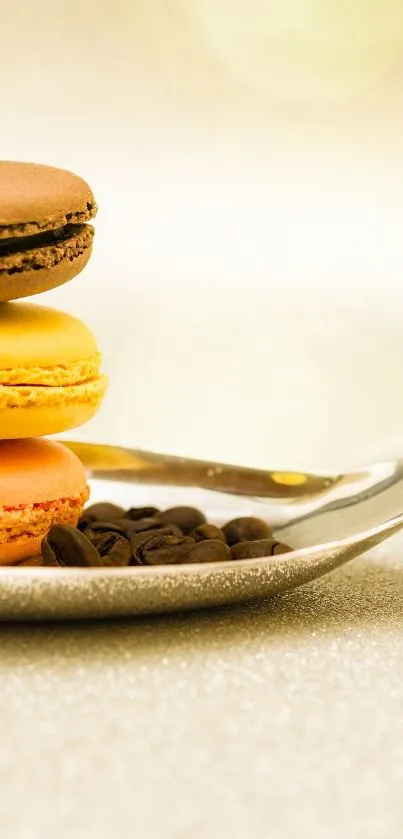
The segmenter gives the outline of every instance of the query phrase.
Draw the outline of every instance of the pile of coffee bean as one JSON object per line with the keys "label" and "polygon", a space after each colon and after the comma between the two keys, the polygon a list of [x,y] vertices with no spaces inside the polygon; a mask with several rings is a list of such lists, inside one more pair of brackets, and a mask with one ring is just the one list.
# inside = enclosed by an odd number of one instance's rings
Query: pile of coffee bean
{"label": "pile of coffee bean", "polygon": [[45,565],[69,567],[108,567],[174,565],[188,563],[206,563],[271,556],[291,551],[290,547],[275,540],[267,523],[259,518],[242,517],[231,520],[221,528],[207,522],[203,513],[196,508],[183,506],[173,507],[162,511],[154,507],[139,507],[126,510],[111,503],[96,503],[86,509],[76,528],[69,525],[54,525],[42,542],[42,557]]}

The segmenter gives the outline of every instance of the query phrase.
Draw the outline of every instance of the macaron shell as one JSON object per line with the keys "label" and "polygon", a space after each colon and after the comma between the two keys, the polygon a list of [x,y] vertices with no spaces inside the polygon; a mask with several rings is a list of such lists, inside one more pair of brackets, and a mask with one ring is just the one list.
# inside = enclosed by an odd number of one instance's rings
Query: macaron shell
{"label": "macaron shell", "polygon": [[[0,530],[0,566],[14,564],[37,555],[41,553],[41,542],[53,524],[65,524],[76,526],[84,508],[89,493],[88,490],[75,498],[60,503],[60,509],[56,509],[54,504],[52,509],[45,513],[36,506],[23,507],[13,512],[13,523],[15,527],[12,539],[10,535],[10,531]],[[20,531],[21,537],[17,536]]]}
{"label": "macaron shell", "polygon": [[0,506],[14,507],[57,500],[76,496],[85,490],[87,483],[84,467],[78,457],[69,449],[57,442],[43,439],[21,439],[8,441],[0,439]]}
{"label": "macaron shell", "polygon": [[0,303],[32,296],[52,289],[67,283],[79,274],[85,267],[90,257],[92,250],[92,243],[79,255],[72,260],[66,256],[57,265],[51,268],[43,268],[39,270],[31,270],[15,273],[5,273],[0,271]]}
{"label": "macaron shell", "polygon": [[39,164],[13,161],[0,161],[0,238],[10,238],[29,235],[48,230],[56,229],[70,223],[81,223],[93,218],[97,210],[93,194],[87,183],[81,178],[66,170]]}
{"label": "macaron shell", "polygon": [[21,561],[40,554],[41,552],[41,543],[43,536],[40,537],[30,538],[20,542],[12,542],[5,544],[0,544],[0,566],[14,565]]}
{"label": "macaron shell", "polygon": [[20,368],[57,366],[93,357],[98,351],[98,346],[90,329],[78,319],[68,314],[49,308],[27,303],[2,303],[0,307],[0,370]]}
{"label": "macaron shell", "polygon": [[[53,387],[65,387],[85,382],[98,380],[101,360],[100,354],[97,353],[89,359],[82,359],[59,365],[54,365],[47,367],[15,367],[11,369],[0,369],[0,406],[4,407],[9,406],[4,396],[6,387],[20,388],[20,396],[29,392],[27,385]],[[41,390],[42,398],[46,395],[46,391]],[[26,402],[21,398],[21,404],[17,403],[19,407]],[[22,389],[21,383],[24,383]]]}
{"label": "macaron shell", "polygon": [[[45,406],[39,406],[7,408],[0,410],[0,440],[15,440],[28,437],[41,437],[56,434],[81,426],[94,417],[100,407],[106,386],[106,379],[105,384],[100,391],[96,402],[82,400],[77,402],[73,399],[60,404],[56,396],[53,403]],[[85,386],[83,386],[83,396],[85,396]]]}
{"label": "macaron shell", "polygon": [[11,509],[3,507],[2,519],[0,523],[0,565],[16,563],[40,554],[42,540],[53,524],[69,525],[76,526],[84,508],[85,503],[89,495],[89,490],[86,486],[84,491],[73,497],[43,504],[27,505]]}
{"label": "macaron shell", "polygon": [[38,271],[55,267],[65,257],[72,261],[93,243],[94,231],[93,225],[87,224],[80,225],[68,225],[58,231],[48,231],[40,235],[30,236],[8,240],[0,240],[0,274],[11,273],[22,273],[29,270],[34,270]]}
{"label": "macaron shell", "polygon": [[4,303],[0,305],[0,439],[13,439],[51,435],[79,426],[93,417],[100,405],[106,389],[107,378],[99,374],[100,358],[96,342],[90,330],[79,320],[65,313],[30,304]]}

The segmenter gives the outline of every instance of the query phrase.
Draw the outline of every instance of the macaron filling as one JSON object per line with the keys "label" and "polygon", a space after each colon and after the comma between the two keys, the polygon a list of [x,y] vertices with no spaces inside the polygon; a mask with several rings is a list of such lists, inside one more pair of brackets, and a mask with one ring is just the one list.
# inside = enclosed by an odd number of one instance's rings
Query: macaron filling
{"label": "macaron filling", "polygon": [[69,224],[57,229],[26,236],[6,239],[0,239],[0,276],[4,274],[11,275],[28,271],[54,268],[61,262],[67,259],[71,262],[81,256],[92,245],[94,234],[94,228],[89,224]]}

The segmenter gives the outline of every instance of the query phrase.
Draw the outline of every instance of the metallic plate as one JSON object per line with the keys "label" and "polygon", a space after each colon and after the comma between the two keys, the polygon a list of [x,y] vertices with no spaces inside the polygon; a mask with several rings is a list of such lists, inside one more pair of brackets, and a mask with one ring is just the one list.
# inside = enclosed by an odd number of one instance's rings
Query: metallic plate
{"label": "metallic plate", "polygon": [[214,564],[143,568],[101,569],[54,569],[30,566],[0,568],[0,620],[64,620],[139,615],[218,606],[268,598],[272,595],[299,586],[325,574],[375,546],[403,527],[403,463],[399,461],[380,463],[349,474],[327,475],[259,470],[168,456],[117,447],[83,443],[68,443],[87,467],[92,490],[92,500],[111,500],[126,506],[141,504],[168,506],[184,503],[200,506],[211,520],[219,524],[237,515],[259,515],[271,523],[278,538],[297,548],[292,553],[266,558]]}

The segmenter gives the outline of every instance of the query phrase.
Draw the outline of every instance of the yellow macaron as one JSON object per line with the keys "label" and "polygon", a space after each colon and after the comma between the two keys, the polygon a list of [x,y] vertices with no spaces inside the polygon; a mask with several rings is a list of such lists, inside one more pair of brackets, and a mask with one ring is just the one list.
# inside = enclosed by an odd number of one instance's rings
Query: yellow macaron
{"label": "yellow macaron", "polygon": [[0,439],[12,439],[42,436],[61,432],[83,424],[93,416],[99,408],[106,389],[106,377],[100,373],[100,354],[93,334],[81,321],[69,315],[49,308],[23,303],[0,303]]}

